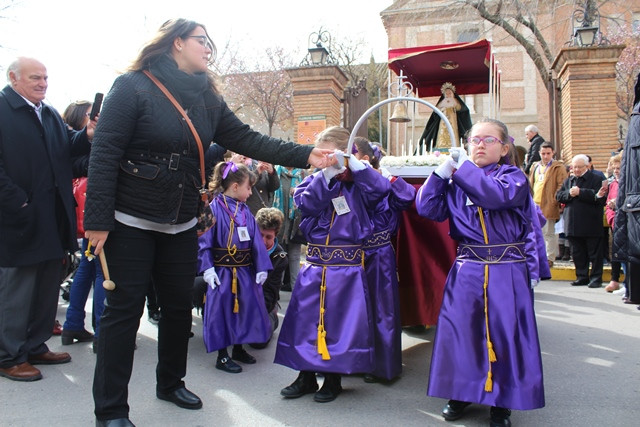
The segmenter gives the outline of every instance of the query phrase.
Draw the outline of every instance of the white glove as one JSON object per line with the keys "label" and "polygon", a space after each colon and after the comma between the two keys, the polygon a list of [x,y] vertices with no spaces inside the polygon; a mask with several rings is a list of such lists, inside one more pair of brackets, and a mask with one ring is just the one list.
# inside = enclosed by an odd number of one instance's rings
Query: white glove
{"label": "white glove", "polygon": [[337,175],[345,171],[347,169],[343,166],[338,169],[334,166],[330,166],[323,169],[322,170],[323,175],[328,185],[330,181],[330,180]]}
{"label": "white glove", "polygon": [[213,289],[217,289],[215,288],[221,284],[219,283],[221,283],[217,274],[214,267],[212,267],[208,269],[203,273],[203,277],[205,281]]}
{"label": "white glove", "polygon": [[263,271],[261,272],[256,273],[256,283],[260,285],[263,285],[267,278],[268,274],[268,273]]}
{"label": "white glove", "polygon": [[465,149],[461,147],[453,147],[449,149],[449,150],[451,157],[454,161],[456,161],[455,167],[456,169],[460,169],[461,165],[466,161],[470,161]]}
{"label": "white glove", "polygon": [[334,157],[337,161],[336,165],[331,166],[337,169],[341,169],[344,165],[345,161],[344,163],[345,154],[344,152],[337,149],[335,149],[333,154],[330,154],[329,157]]}
{"label": "white glove", "polygon": [[366,167],[364,163],[359,160],[353,155],[349,158],[348,164],[350,169],[355,172],[360,171],[366,169]]}
{"label": "white glove", "polygon": [[451,177],[454,171],[456,163],[453,158],[448,158],[445,162],[439,165],[434,172],[436,174],[441,178],[447,180]]}
{"label": "white glove", "polygon": [[532,289],[536,287],[539,283],[540,281],[536,279],[531,279],[530,282],[530,288]]}
{"label": "white glove", "polygon": [[389,170],[383,167],[380,167],[379,169],[383,177],[389,180],[391,180],[393,179],[393,175],[389,172]]}

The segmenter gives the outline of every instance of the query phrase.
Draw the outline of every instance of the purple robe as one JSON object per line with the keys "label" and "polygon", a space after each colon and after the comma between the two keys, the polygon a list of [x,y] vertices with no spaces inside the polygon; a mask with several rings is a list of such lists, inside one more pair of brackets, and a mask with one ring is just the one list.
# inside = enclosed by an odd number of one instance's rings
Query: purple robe
{"label": "purple robe", "polygon": [[372,215],[374,234],[365,247],[365,268],[370,299],[372,316],[374,320],[374,345],[375,351],[373,376],[390,380],[401,374],[402,366],[401,329],[396,254],[389,238],[396,233],[398,226],[398,212],[410,208],[415,198],[416,191],[414,187],[406,182],[401,178],[397,178],[391,185],[391,192],[376,208]]}
{"label": "purple robe", "polygon": [[[318,352],[317,344],[320,300],[323,266],[307,262],[300,270],[282,326],[275,355],[275,362],[298,370],[344,374],[361,373],[370,373],[374,367],[373,360],[374,353],[373,322],[370,311],[369,299],[362,259],[360,264],[352,266],[330,266],[326,268],[326,288],[324,321],[327,347],[331,360],[324,360]],[[343,181],[333,178],[328,185],[321,171],[306,178],[295,190],[294,202],[299,207],[303,217],[300,226],[310,244],[325,245],[329,233],[329,246],[363,245],[373,230],[369,214],[390,190],[389,182],[373,169],[368,168],[352,173],[353,181]],[[351,212],[341,215],[334,214],[332,199],[344,195]]]}
{"label": "purple robe", "polygon": [[[435,221],[449,220],[451,237],[460,242],[458,256],[448,275],[434,343],[427,395],[513,409],[524,410],[544,407],[544,395],[542,365],[530,280],[548,277],[549,273],[542,236],[526,176],[517,167],[492,164],[481,169],[470,162],[465,162],[449,181],[432,174],[418,192],[416,203],[419,214]],[[489,244],[494,245],[522,242],[526,261],[487,263],[462,259],[460,249],[464,244],[485,245],[478,207],[483,209]],[[489,362],[485,322],[483,286],[485,265],[488,265],[487,307],[490,336],[497,360],[491,364],[493,391],[485,391]]]}
{"label": "purple robe", "polygon": [[[198,256],[200,273],[214,266],[213,249],[227,248],[232,213],[235,217],[231,246],[235,245],[238,250],[250,250],[251,258],[251,265],[236,267],[237,275],[237,283],[238,313],[233,312],[235,300],[232,290],[233,267],[216,266],[215,269],[221,283],[215,290],[208,286],[203,317],[203,333],[205,345],[208,352],[215,351],[234,344],[242,344],[267,341],[271,334],[271,326],[264,302],[263,290],[260,284],[256,283],[256,273],[272,271],[272,264],[255,220],[246,204],[220,194],[209,204],[216,219],[216,225],[199,238],[199,249]],[[251,240],[241,242],[238,235],[238,227],[246,226]],[[228,210],[223,207],[225,198],[228,206]]]}

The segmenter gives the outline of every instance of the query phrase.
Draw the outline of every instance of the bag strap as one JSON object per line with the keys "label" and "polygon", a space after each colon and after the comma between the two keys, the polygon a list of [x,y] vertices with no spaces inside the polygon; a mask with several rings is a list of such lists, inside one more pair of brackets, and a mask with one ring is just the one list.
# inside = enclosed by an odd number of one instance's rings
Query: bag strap
{"label": "bag strap", "polygon": [[188,125],[197,143],[199,153],[200,171],[202,186],[200,191],[204,201],[207,196],[206,191],[205,169],[204,164],[204,154],[202,142],[195,128],[190,119],[184,110],[173,96],[163,84],[148,70],[143,70],[143,73],[149,77],[167,97],[182,116]]}

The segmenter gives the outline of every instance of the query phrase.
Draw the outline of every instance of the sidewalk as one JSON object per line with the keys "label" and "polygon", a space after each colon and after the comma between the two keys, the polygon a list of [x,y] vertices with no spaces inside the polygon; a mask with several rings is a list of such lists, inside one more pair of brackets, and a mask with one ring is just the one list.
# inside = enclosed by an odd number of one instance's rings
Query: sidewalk
{"label": "sidewalk", "polygon": [[[207,354],[203,347],[201,318],[194,315],[194,336],[190,345],[187,387],[203,398],[204,409],[195,411],[185,410],[155,398],[156,327],[148,322],[145,314],[141,321],[133,374],[129,389],[130,417],[137,426],[368,426],[488,426],[488,409],[477,405],[469,407],[464,418],[452,423],[445,422],[439,414],[446,400],[425,396],[434,329],[419,334],[403,333],[403,375],[391,384],[365,384],[360,376],[343,379],[344,391],[334,403],[316,404],[310,395],[294,400],[280,398],[279,390],[294,380],[296,372],[272,363],[275,350],[275,341],[263,350],[249,350],[258,360],[257,365],[244,365],[244,373],[233,375],[215,369],[215,354]],[[544,281],[535,290],[537,315],[545,373],[546,408],[533,411],[514,411],[512,418],[513,426],[593,426],[600,425],[635,426],[640,418],[640,368],[640,313],[635,306],[623,304],[618,295],[607,294],[604,290],[572,287],[565,281]],[[95,426],[91,393],[94,359],[90,343],[61,346],[60,337],[52,337],[49,343],[52,351],[69,351],[74,359],[70,364],[41,366],[44,379],[31,383],[18,383],[0,377],[0,426]],[[58,319],[63,320],[67,303],[60,299]],[[281,301],[284,313],[290,294],[283,291]]]}
{"label": "sidewalk", "polygon": [[[559,281],[572,281],[576,280],[575,267],[573,261],[561,261],[555,260],[552,269],[551,267],[552,280]],[[603,271],[602,278],[603,287],[607,285],[611,279],[611,265],[606,263],[603,267]],[[625,274],[621,273],[621,281],[625,280],[624,279],[624,275]]]}

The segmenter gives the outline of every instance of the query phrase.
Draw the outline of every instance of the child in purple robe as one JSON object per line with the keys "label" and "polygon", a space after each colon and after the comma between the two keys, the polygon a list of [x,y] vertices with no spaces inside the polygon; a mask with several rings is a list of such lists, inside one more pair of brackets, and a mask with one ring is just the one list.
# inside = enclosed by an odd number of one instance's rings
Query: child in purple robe
{"label": "child in purple robe", "polygon": [[[216,195],[210,204],[216,224],[199,238],[199,270],[208,285],[203,320],[203,334],[207,352],[218,351],[216,368],[231,373],[238,373],[243,370],[234,360],[247,364],[256,363],[256,359],[243,349],[242,344],[267,341],[271,333],[271,326],[265,306],[262,286],[272,265],[255,220],[245,202],[249,196],[256,177],[245,165],[228,162],[216,165],[209,187]],[[233,345],[231,359],[227,351],[228,345]]]}
{"label": "child in purple robe", "polygon": [[382,153],[379,147],[370,143],[366,138],[356,137],[353,148],[356,158],[369,164],[391,183],[391,190],[386,198],[377,205],[372,215],[373,233],[365,244],[365,267],[372,314],[374,322],[374,370],[364,375],[364,381],[369,383],[392,379],[400,375],[402,368],[401,327],[399,301],[398,279],[396,267],[396,254],[390,240],[398,229],[398,215],[400,211],[408,209],[414,202],[416,191],[414,187],[399,177],[394,177],[384,168],[379,167]]}
{"label": "child in purple robe", "polygon": [[[348,146],[349,131],[343,128],[331,127],[319,133],[315,147],[334,149],[336,158],[348,163],[348,168],[343,166],[328,167],[309,176],[295,189],[294,202],[302,214],[301,228],[308,241],[305,265],[300,270],[282,326],[276,351],[275,362],[300,371],[298,378],[290,385],[281,390],[281,395],[288,398],[296,398],[315,391],[314,401],[327,402],[334,400],[341,391],[341,374],[371,373],[374,366],[374,348],[373,327],[364,267],[364,244],[373,232],[371,213],[377,204],[382,201],[390,189],[389,181],[354,157],[344,159],[344,151]],[[324,383],[319,391],[315,373],[324,373]]]}
{"label": "child in purple robe", "polygon": [[522,171],[511,163],[513,148],[506,126],[497,120],[483,119],[472,127],[468,141],[469,157],[463,148],[451,148],[452,158],[439,166],[418,191],[416,205],[419,214],[435,221],[449,220],[451,237],[459,242],[456,260],[448,275],[436,332],[429,379],[428,395],[450,399],[442,412],[444,419],[450,421],[460,418],[468,404],[475,403],[491,406],[491,426],[510,426],[511,409],[526,410],[544,407],[542,363],[534,310],[532,289],[539,281],[550,277],[541,230],[530,192],[527,178]]}

